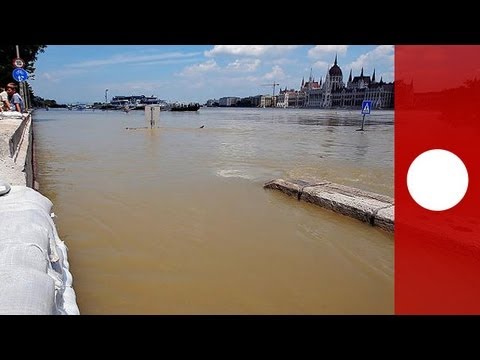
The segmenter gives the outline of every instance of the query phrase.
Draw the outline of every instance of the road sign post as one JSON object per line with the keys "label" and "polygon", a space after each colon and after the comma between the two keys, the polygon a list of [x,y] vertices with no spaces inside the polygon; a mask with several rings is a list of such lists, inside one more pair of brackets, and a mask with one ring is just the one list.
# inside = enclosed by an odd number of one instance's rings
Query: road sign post
{"label": "road sign post", "polygon": [[28,73],[22,68],[17,68],[12,71],[12,75],[14,79],[18,82],[22,82],[27,80],[28,78]]}
{"label": "road sign post", "polygon": [[372,101],[370,100],[364,100],[362,103],[362,108],[361,112],[363,116],[362,119],[361,128],[356,131],[364,131],[364,127],[365,115],[370,115],[372,106]]}
{"label": "road sign post", "polygon": [[14,67],[17,68],[23,68],[25,64],[24,60],[18,57],[12,60],[14,61],[12,62]]}
{"label": "road sign post", "polygon": [[362,103],[362,113],[363,115],[370,114],[372,105],[372,101],[370,100],[364,100]]}
{"label": "road sign post", "polygon": [[25,103],[25,108],[28,109],[29,105],[28,100],[27,100],[25,95],[26,93],[25,82],[28,78],[28,73],[22,68],[15,68],[12,72],[12,76],[19,84],[20,95],[24,101]]}
{"label": "road sign post", "polygon": [[13,66],[16,68],[12,74],[14,79],[19,82],[19,87],[20,95],[25,102],[26,109],[30,108],[29,107],[29,102],[26,96],[25,97],[26,91],[26,87],[24,81],[28,79],[28,75],[23,68],[25,64],[24,60],[20,58],[19,45],[16,45],[16,58],[13,59]]}

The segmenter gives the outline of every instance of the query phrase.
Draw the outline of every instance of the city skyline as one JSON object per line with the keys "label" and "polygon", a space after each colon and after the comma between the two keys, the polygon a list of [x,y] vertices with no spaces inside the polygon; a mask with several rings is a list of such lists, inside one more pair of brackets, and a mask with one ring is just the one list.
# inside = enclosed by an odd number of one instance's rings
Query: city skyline
{"label": "city skyline", "polygon": [[377,78],[387,82],[394,81],[394,45],[186,45],[120,45],[50,45],[38,57],[34,80],[30,81],[36,95],[46,99],[52,99],[60,103],[82,102],[87,103],[104,102],[106,94],[109,100],[116,95],[153,95],[168,101],[205,102],[209,99],[231,96],[243,97],[262,94],[272,94],[272,86],[266,84],[277,83],[275,94],[280,88],[299,89],[303,77],[307,81],[311,72],[316,80],[324,77],[333,64],[336,54],[346,82],[351,68],[354,75],[358,75],[363,67],[365,75],[372,75],[375,68]]}

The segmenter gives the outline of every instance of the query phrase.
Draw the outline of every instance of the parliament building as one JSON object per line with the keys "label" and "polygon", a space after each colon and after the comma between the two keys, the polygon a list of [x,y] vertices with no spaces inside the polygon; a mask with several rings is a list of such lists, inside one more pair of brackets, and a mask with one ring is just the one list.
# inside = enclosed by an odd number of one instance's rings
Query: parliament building
{"label": "parliament building", "polygon": [[277,100],[276,107],[297,107],[320,108],[360,108],[363,100],[371,100],[375,109],[393,109],[394,89],[394,82],[388,83],[384,82],[382,78],[377,83],[374,69],[372,76],[364,75],[363,67],[359,76],[352,77],[352,71],[351,69],[346,85],[343,80],[343,73],[337,62],[337,57],[336,55],[333,66],[328,70],[324,81],[315,81],[311,74],[307,83],[303,79],[299,90],[289,89],[280,90]]}

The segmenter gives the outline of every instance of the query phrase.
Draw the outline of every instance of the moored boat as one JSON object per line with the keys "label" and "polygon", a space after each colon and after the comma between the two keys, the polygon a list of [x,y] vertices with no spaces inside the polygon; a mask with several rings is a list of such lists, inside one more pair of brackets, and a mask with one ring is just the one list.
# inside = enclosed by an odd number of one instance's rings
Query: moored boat
{"label": "moored boat", "polygon": [[196,103],[191,103],[187,104],[173,104],[170,109],[172,111],[198,111],[200,107],[200,104]]}

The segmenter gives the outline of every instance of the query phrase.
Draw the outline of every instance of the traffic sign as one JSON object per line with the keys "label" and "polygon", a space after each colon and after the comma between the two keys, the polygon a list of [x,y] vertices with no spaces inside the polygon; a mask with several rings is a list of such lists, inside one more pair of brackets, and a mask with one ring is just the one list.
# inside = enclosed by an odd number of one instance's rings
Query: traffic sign
{"label": "traffic sign", "polygon": [[23,68],[25,64],[24,60],[20,58],[15,58],[13,61],[13,66],[17,68]]}
{"label": "traffic sign", "polygon": [[15,80],[19,82],[22,82],[28,79],[28,74],[24,69],[20,68],[17,68],[13,70],[12,75]]}
{"label": "traffic sign", "polygon": [[370,114],[372,106],[372,101],[370,100],[364,100],[362,103],[362,111],[361,113],[365,115],[366,114]]}

